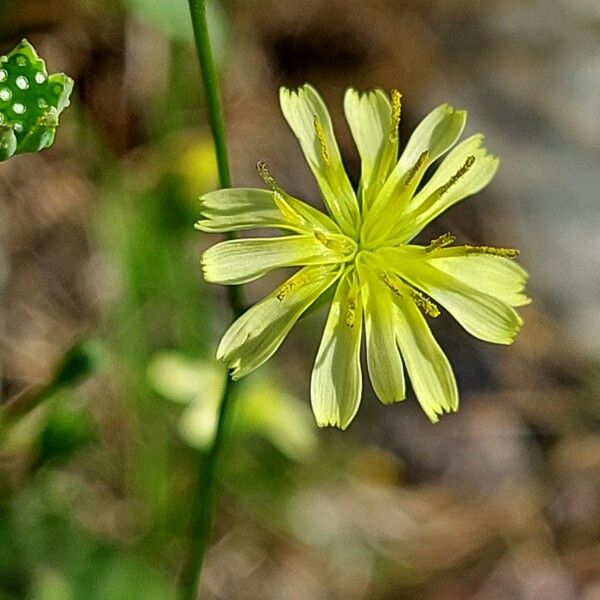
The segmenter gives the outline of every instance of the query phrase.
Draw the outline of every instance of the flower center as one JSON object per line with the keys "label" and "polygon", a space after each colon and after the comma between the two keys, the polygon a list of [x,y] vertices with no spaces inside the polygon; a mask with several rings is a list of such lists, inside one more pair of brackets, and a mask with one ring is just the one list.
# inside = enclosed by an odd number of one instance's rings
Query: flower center
{"label": "flower center", "polygon": [[327,248],[342,255],[344,258],[344,262],[348,263],[353,261],[358,251],[358,245],[356,241],[346,235],[327,232],[327,233],[320,229],[315,229],[313,233],[316,239]]}

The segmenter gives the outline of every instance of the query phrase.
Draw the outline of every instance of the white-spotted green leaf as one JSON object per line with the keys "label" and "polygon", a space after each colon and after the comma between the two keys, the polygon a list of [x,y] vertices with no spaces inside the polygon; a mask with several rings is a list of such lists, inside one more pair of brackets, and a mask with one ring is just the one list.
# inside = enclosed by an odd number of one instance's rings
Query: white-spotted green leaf
{"label": "white-spotted green leaf", "polygon": [[38,56],[35,50],[27,40],[23,41],[7,55],[0,57],[0,161],[5,160],[15,154],[38,151],[48,147],[53,143],[60,114],[69,103],[69,97],[73,87],[73,81],[65,74],[54,74],[49,76],[44,63]]}

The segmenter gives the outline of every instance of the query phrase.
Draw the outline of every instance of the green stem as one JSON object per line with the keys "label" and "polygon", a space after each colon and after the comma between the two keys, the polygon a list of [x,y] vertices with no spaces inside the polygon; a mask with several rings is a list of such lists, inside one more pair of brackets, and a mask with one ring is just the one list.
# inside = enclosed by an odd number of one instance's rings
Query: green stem
{"label": "green stem", "polygon": [[227,153],[222,108],[215,64],[210,42],[206,14],[205,0],[189,0],[190,9],[195,41],[208,108],[210,125],[212,130],[217,157],[218,169],[221,187],[231,187],[231,178]]}
{"label": "green stem", "polygon": [[[214,440],[205,458],[202,457],[199,474],[199,487],[194,497],[191,520],[191,546],[187,562],[182,575],[182,600],[196,600],[206,551],[210,538],[214,516],[216,496],[216,478],[221,452],[230,427],[232,417],[235,383],[228,377],[221,401]],[[206,97],[210,125],[215,146],[220,184],[221,188],[231,187],[231,180],[224,127],[222,108],[215,65],[208,32],[205,0],[189,0],[189,4],[193,27],[195,41]],[[229,286],[228,291],[228,301],[235,317],[239,316],[244,310],[240,286]],[[230,234],[229,238],[235,237]]]}
{"label": "green stem", "polygon": [[[218,85],[217,74],[209,36],[206,14],[206,0],[189,0],[190,11],[192,20],[196,49],[200,65],[203,84],[205,90],[209,121],[215,146],[220,187],[225,188],[231,187],[231,177],[227,150],[221,99]],[[236,318],[244,311],[241,290],[240,286],[228,286],[227,291],[228,301]],[[230,239],[236,236],[228,232],[225,236]]]}
{"label": "green stem", "polygon": [[201,484],[194,498],[192,511],[191,536],[191,544],[187,564],[182,577],[182,600],[196,600],[198,596],[198,591],[205,554],[210,539],[214,514],[216,495],[216,474],[220,455],[233,413],[233,402],[235,383],[232,379],[228,378],[220,406],[217,427],[214,439],[205,461],[203,461],[203,469],[201,473]]}

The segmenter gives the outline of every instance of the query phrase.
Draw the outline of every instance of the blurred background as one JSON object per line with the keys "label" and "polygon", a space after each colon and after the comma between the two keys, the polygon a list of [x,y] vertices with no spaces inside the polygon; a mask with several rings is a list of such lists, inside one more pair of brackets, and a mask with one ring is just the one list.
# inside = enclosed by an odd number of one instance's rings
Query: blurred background
{"label": "blurred background", "polygon": [[[439,102],[469,109],[468,133],[485,132],[488,148],[503,160],[492,186],[447,214],[426,232],[426,240],[450,230],[462,241],[521,248],[521,263],[530,271],[533,304],[522,311],[526,324],[513,348],[495,347],[473,339],[446,315],[437,319],[433,329],[454,365],[462,394],[462,409],[432,427],[412,396],[398,406],[382,407],[367,388],[357,419],[347,433],[316,429],[309,407],[308,382],[325,313],[309,315],[269,363],[240,387],[234,431],[226,452],[215,533],[206,564],[203,599],[600,600],[600,210],[600,4],[595,0],[223,0],[210,4],[211,27],[220,68],[234,183],[261,187],[253,165],[266,160],[278,181],[293,194],[318,204],[317,189],[278,108],[277,87],[313,82],[329,105],[348,170],[356,183],[360,165],[341,108],[345,87],[399,89],[404,94],[401,139]],[[0,165],[0,362],[3,410],[0,434],[0,600],[168,600],[173,598],[188,545],[188,518],[201,458],[211,438],[224,372],[212,362],[215,345],[231,318],[222,287],[203,284],[198,257],[217,238],[194,231],[199,195],[217,187],[215,163],[185,0],[1,0],[0,52],[8,52],[23,36],[30,39],[53,72],[64,71],[77,81],[72,106],[64,113],[54,147],[40,154],[19,156]],[[272,289],[272,278],[245,287],[250,302]]]}

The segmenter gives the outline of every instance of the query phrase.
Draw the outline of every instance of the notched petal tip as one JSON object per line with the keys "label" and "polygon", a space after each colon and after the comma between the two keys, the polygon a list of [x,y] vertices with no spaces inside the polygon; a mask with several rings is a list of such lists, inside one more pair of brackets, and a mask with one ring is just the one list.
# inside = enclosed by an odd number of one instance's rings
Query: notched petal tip
{"label": "notched petal tip", "polygon": [[516,303],[511,304],[514,308],[523,307],[528,305],[532,303],[532,298],[529,297],[523,294],[521,299]]}
{"label": "notched petal tip", "polygon": [[524,323],[524,321],[520,315],[515,312],[516,316],[517,316],[518,320],[514,327],[511,331],[507,332],[507,337],[505,341],[498,341],[497,343],[501,345],[505,345],[507,346],[511,345],[515,342],[518,335]]}
{"label": "notched petal tip", "polygon": [[427,409],[421,404],[423,411],[432,424],[435,424],[439,422],[441,417],[457,412],[459,407],[458,394],[455,399],[451,399],[449,403],[444,405],[438,404],[428,406]]}
{"label": "notched petal tip", "polygon": [[200,257],[200,266],[203,274],[206,280],[208,281],[207,276],[207,270],[209,270],[209,263],[210,259],[206,256],[210,248],[208,250],[203,253]]}
{"label": "notched petal tip", "polygon": [[227,343],[225,343],[227,332],[221,339],[217,347],[216,354],[216,359],[224,364],[229,368],[231,368],[231,361],[229,360],[231,351],[231,348],[229,348]]}
{"label": "notched petal tip", "polygon": [[430,408],[432,410],[424,411],[426,415],[432,424],[437,424],[441,417],[457,412],[459,407],[458,396],[455,403],[451,405],[444,406],[438,405]]}
{"label": "notched petal tip", "polygon": [[345,91],[344,98],[352,96],[356,96],[360,100],[373,96],[381,94],[385,96],[385,92],[379,88],[361,89],[350,87]]}
{"label": "notched petal tip", "polygon": [[230,377],[233,381],[238,381],[244,377],[247,373],[241,372],[240,369],[230,369],[229,373]]}
{"label": "notched petal tip", "polygon": [[313,86],[307,82],[306,82],[295,87],[280,86],[279,91],[280,100],[284,99],[288,99],[293,96],[300,97],[305,94],[310,93],[318,94],[317,90]]}
{"label": "notched petal tip", "polygon": [[349,426],[354,418],[354,415],[350,420],[344,421],[337,419],[331,419],[321,420],[316,417],[316,423],[318,427],[323,429],[330,428],[337,429],[341,431],[345,431]]}
{"label": "notched petal tip", "polygon": [[442,103],[431,112],[434,112],[438,111],[446,116],[455,115],[460,118],[466,120],[468,113],[468,111],[464,109],[458,109],[454,107],[448,103]]}
{"label": "notched petal tip", "polygon": [[435,424],[439,422],[439,417],[437,413],[430,412],[426,412],[425,414],[432,424]]}
{"label": "notched petal tip", "polygon": [[391,405],[402,402],[406,400],[406,394],[401,394],[403,395],[397,395],[385,397],[381,397],[380,395],[376,395],[382,404],[387,405]]}
{"label": "notched petal tip", "polygon": [[281,86],[279,89],[279,95],[280,99],[286,98],[290,96],[297,91],[297,88],[289,88],[285,86]]}
{"label": "notched petal tip", "polygon": [[466,123],[466,121],[468,117],[468,111],[464,109],[460,109],[458,110],[454,110],[454,114],[455,114],[462,120]]}

